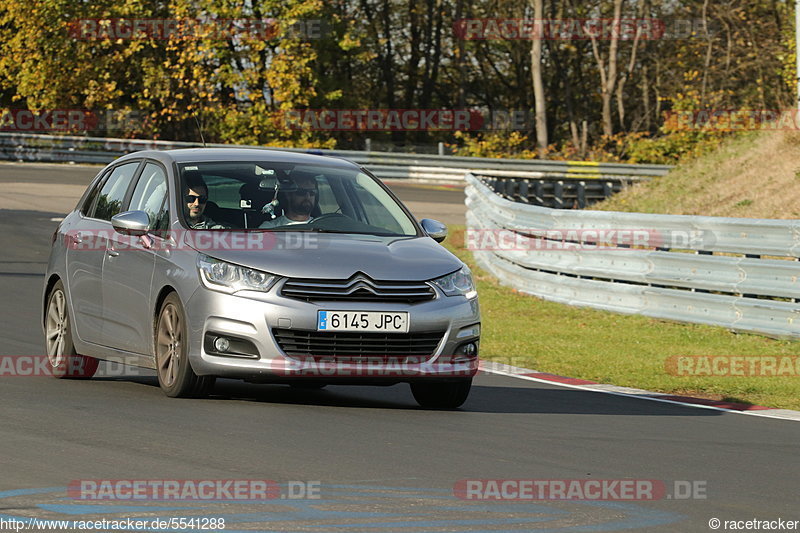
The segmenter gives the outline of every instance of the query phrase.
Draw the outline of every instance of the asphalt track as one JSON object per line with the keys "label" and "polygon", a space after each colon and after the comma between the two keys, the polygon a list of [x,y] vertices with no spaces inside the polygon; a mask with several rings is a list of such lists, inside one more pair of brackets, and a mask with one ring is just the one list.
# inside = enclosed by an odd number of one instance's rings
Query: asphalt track
{"label": "asphalt track", "polygon": [[[798,499],[800,424],[593,393],[488,374],[478,375],[470,399],[459,411],[429,411],[418,408],[407,387],[330,387],[322,391],[299,391],[285,386],[219,381],[212,398],[201,400],[172,400],[162,395],[152,374],[72,381],[40,377],[0,377],[0,520],[33,517],[70,520],[172,517],[225,517],[225,531],[651,531],[710,531],[708,520],[799,520]],[[54,222],[73,202],[60,210],[0,210],[0,356],[42,354],[43,344],[39,321],[41,285]],[[72,481],[95,480],[165,480],[274,479],[284,496],[308,481],[317,498],[246,501],[91,501],[72,499],[66,490]],[[657,500],[508,501],[459,499],[452,491],[459,481],[483,479],[590,480],[654,480],[665,485],[668,494]],[[89,180],[78,168],[0,165],[0,187],[29,180],[55,190]],[[401,199],[458,203],[458,192],[421,190],[397,186]],[[680,499],[674,485],[696,484],[704,498]]]}

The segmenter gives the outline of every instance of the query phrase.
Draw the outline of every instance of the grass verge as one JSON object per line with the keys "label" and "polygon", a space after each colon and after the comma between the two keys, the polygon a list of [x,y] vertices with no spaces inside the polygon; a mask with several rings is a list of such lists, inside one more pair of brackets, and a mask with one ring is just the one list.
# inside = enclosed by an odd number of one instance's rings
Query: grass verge
{"label": "grass verge", "polygon": [[667,366],[672,356],[795,356],[800,355],[800,342],[776,340],[756,335],[734,333],[720,327],[676,323],[639,316],[632,316],[548,302],[501,285],[495,278],[478,267],[464,245],[464,226],[450,226],[450,235],[444,245],[470,266],[476,279],[482,314],[481,358],[546,372],[611,384],[662,392],[790,409],[800,409],[800,371],[789,377],[691,377],[675,375]]}

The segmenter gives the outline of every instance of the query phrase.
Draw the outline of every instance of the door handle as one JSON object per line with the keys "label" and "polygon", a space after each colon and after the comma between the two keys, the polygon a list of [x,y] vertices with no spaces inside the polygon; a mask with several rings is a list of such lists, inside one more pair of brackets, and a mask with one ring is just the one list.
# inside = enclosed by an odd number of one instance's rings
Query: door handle
{"label": "door handle", "polygon": [[119,256],[119,252],[114,250],[110,250],[112,249],[108,250],[107,251],[107,255],[110,257],[117,257]]}

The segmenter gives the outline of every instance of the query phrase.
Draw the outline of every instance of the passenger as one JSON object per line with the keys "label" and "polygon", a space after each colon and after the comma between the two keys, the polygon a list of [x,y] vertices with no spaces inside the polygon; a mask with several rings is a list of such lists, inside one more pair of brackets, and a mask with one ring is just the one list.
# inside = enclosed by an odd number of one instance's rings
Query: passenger
{"label": "passenger", "polygon": [[186,219],[191,229],[225,229],[224,225],[216,223],[210,217],[203,215],[208,201],[208,188],[201,176],[190,175],[186,175],[186,193],[184,196]]}

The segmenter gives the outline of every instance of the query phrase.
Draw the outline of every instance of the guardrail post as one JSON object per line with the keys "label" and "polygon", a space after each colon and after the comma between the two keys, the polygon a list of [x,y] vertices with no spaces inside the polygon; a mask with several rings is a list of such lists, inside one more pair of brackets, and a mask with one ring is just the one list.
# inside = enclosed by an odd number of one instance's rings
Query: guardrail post
{"label": "guardrail post", "polygon": [[531,203],[528,197],[529,191],[529,184],[528,180],[521,180],[519,184],[520,186],[519,190],[520,200],[526,203]]}
{"label": "guardrail post", "polygon": [[505,196],[505,182],[502,180],[498,179],[494,179],[492,182],[493,188],[495,192],[501,196]]}
{"label": "guardrail post", "polygon": [[537,180],[534,184],[534,201],[537,205],[544,206],[543,189],[544,184],[543,180]]}
{"label": "guardrail post", "polygon": [[584,209],[586,206],[586,185],[584,181],[579,181],[577,188],[577,207],[580,209]]}
{"label": "guardrail post", "polygon": [[557,181],[554,185],[554,207],[560,209],[564,208],[563,193],[563,181]]}

